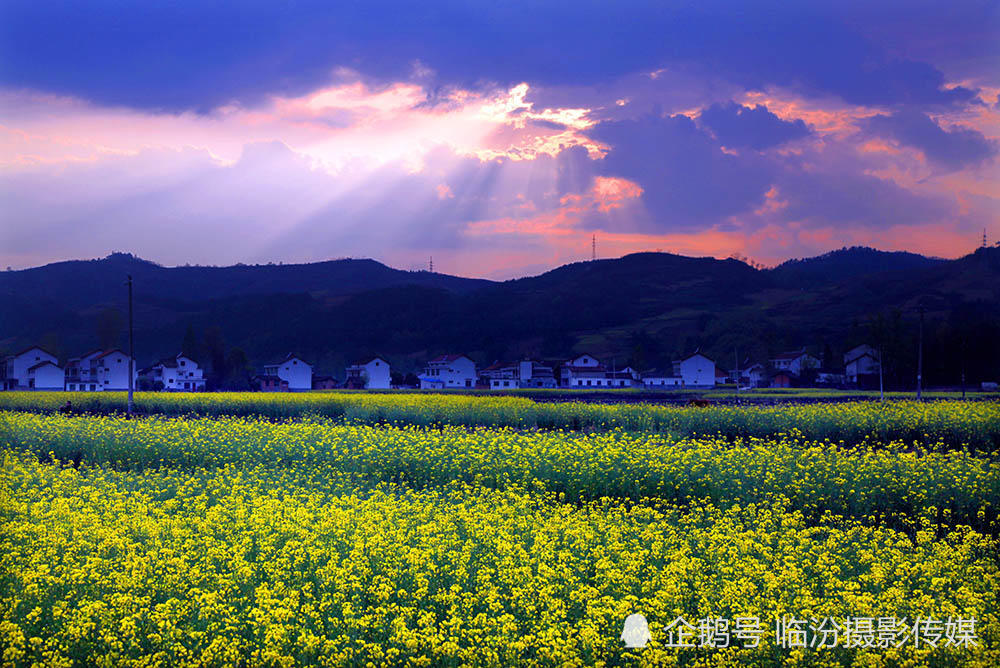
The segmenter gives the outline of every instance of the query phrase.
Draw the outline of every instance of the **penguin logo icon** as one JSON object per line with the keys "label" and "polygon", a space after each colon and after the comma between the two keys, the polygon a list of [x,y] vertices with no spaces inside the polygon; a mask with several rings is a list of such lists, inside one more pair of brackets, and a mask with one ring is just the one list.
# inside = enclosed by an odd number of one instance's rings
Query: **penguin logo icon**
{"label": "penguin logo icon", "polygon": [[651,638],[647,620],[642,614],[636,613],[630,615],[626,618],[621,636],[621,640],[625,642],[625,648],[643,648]]}

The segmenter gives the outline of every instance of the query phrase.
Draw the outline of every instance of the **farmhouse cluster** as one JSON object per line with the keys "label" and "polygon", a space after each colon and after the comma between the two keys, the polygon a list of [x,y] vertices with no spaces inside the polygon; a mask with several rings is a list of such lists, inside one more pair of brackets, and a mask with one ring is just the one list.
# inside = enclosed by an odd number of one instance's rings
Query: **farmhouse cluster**
{"label": "farmhouse cluster", "polygon": [[[802,350],[778,354],[765,363],[746,360],[737,368],[724,369],[699,349],[665,367],[641,370],[628,366],[618,367],[589,354],[558,360],[525,359],[512,362],[497,362],[481,368],[466,354],[444,354],[429,360],[420,375],[393,378],[389,361],[377,356],[347,365],[343,382],[331,376],[315,374],[312,365],[293,353],[263,366],[262,372],[250,378],[252,387],[258,391],[277,392],[335,389],[388,389],[405,386],[439,390],[456,389],[508,390],[529,388],[594,389],[651,389],[710,388],[720,384],[735,384],[741,388],[819,386],[870,386],[880,370],[877,350],[862,344],[845,353],[843,370],[824,369],[817,358]],[[119,349],[95,350],[60,365],[57,356],[36,345],[0,360],[0,390],[122,391],[128,388],[129,357]],[[206,390],[205,370],[192,358],[180,353],[143,368],[133,367],[133,383],[157,391],[197,392]]]}

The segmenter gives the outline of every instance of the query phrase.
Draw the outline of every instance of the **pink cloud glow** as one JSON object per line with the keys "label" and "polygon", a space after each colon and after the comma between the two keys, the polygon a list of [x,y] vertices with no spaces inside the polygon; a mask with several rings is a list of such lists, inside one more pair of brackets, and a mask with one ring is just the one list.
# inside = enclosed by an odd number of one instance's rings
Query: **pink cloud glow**
{"label": "pink cloud glow", "polygon": [[[0,92],[0,105],[5,108],[2,166],[10,167],[32,161],[95,160],[108,153],[134,154],[145,148],[203,148],[223,163],[233,163],[248,143],[278,141],[334,170],[356,161],[374,165],[405,159],[419,169],[422,157],[436,146],[446,145],[458,153],[486,160],[498,158],[529,159],[541,154],[554,155],[562,147],[579,144],[598,154],[601,148],[579,133],[592,123],[586,119],[587,109],[545,109],[533,112],[527,84],[488,94],[454,89],[435,105],[426,105],[427,95],[421,86],[400,82],[377,90],[357,82],[331,86],[297,98],[275,97],[259,107],[224,106],[206,114],[160,114],[121,108],[96,107],[82,100],[26,91]],[[544,121],[547,125],[525,125],[532,121]]]}

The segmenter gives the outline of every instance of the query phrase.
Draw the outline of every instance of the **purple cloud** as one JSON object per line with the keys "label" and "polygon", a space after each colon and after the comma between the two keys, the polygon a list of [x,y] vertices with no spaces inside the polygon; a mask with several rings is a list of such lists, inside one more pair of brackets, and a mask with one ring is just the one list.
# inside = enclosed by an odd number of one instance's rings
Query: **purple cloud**
{"label": "purple cloud", "polygon": [[960,127],[947,131],[923,112],[911,109],[898,111],[890,115],[877,115],[867,121],[866,126],[870,132],[893,140],[900,144],[918,149],[930,160],[944,167],[954,170],[981,164],[997,155],[997,145],[978,131]]}
{"label": "purple cloud", "polygon": [[698,118],[701,124],[709,128],[723,145],[733,148],[750,148],[756,150],[762,150],[808,136],[810,131],[802,120],[784,121],[761,104],[751,108],[732,102],[722,104],[715,104],[703,110]]}
{"label": "purple cloud", "polygon": [[718,143],[685,115],[667,116],[648,115],[635,120],[603,122],[590,129],[589,136],[610,146],[609,154],[595,166],[603,175],[623,177],[638,183],[643,189],[642,199],[650,216],[649,225],[658,230],[681,229],[719,222],[729,216],[745,212],[760,205],[772,181],[774,165],[754,156],[735,156],[724,153]]}

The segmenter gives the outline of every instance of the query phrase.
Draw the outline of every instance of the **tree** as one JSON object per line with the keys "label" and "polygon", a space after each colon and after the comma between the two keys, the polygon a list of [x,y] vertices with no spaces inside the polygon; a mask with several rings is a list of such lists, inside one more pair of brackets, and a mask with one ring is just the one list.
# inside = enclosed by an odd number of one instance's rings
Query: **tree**
{"label": "tree", "polygon": [[221,389],[229,391],[247,391],[251,389],[251,374],[252,370],[245,352],[240,347],[235,347],[230,350],[226,356],[225,361],[226,373],[221,383]]}
{"label": "tree", "polygon": [[225,345],[221,330],[218,326],[212,326],[206,329],[204,347],[210,369],[207,380],[213,389],[218,388],[226,377],[227,373]]}

